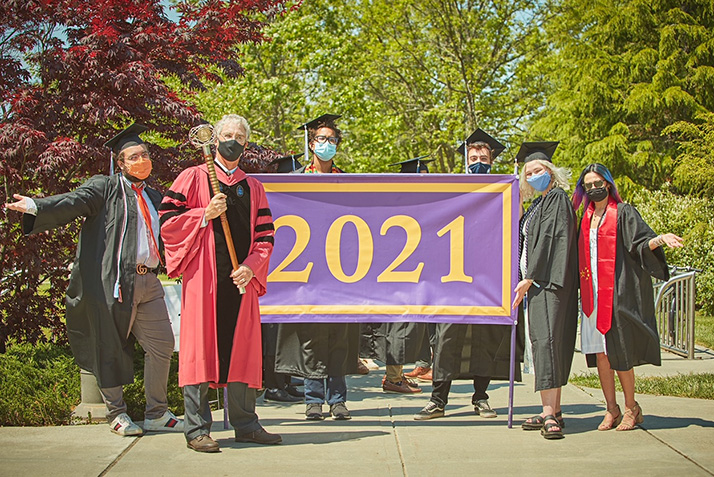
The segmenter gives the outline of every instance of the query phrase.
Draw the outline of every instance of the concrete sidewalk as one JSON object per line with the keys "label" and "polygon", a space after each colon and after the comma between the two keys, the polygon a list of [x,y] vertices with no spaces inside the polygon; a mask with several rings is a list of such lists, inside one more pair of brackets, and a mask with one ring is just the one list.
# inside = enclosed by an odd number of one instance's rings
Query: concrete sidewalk
{"label": "concrete sidewalk", "polygon": [[[258,411],[264,428],[283,435],[283,444],[271,447],[234,443],[232,430],[223,430],[222,411],[215,412],[212,436],[220,442],[221,454],[200,454],[187,449],[183,435],[150,433],[138,438],[122,438],[111,433],[106,424],[40,428],[0,428],[0,476],[56,475],[89,476],[108,475],[295,475],[417,476],[468,475],[714,475],[714,401],[643,395],[638,395],[646,420],[640,429],[630,432],[596,431],[605,409],[600,390],[565,386],[562,397],[566,439],[546,442],[537,431],[524,432],[519,426],[524,419],[540,412],[539,395],[533,392],[533,376],[527,376],[515,389],[514,429],[507,429],[507,383],[494,383],[489,389],[490,401],[500,415],[495,419],[484,419],[474,415],[470,402],[471,384],[463,381],[454,383],[444,418],[416,422],[411,417],[427,403],[432,386],[423,384],[424,394],[407,396],[381,392],[382,369],[363,376],[348,378],[350,421],[305,422],[303,404],[283,405],[259,401]],[[663,367],[637,367],[637,375],[714,372],[714,354],[706,349],[698,354],[701,359],[689,361],[663,352]],[[573,373],[585,371],[584,358],[576,353]]]}

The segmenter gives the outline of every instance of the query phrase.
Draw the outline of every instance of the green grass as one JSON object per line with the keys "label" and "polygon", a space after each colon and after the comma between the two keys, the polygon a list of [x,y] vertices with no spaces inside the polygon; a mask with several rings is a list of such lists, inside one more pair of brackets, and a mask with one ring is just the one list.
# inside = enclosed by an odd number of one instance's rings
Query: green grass
{"label": "green grass", "polygon": [[695,341],[697,345],[704,346],[710,349],[714,349],[714,317],[706,315],[698,311],[695,316]]}
{"label": "green grass", "polygon": [[[638,394],[646,394],[703,399],[714,399],[714,373],[699,373],[695,374],[679,374],[675,376],[659,377],[637,377],[635,381],[635,392]],[[572,375],[569,382],[577,386],[596,388],[601,388],[597,374],[591,373]],[[616,387],[619,392],[623,391],[617,379],[616,382]]]}

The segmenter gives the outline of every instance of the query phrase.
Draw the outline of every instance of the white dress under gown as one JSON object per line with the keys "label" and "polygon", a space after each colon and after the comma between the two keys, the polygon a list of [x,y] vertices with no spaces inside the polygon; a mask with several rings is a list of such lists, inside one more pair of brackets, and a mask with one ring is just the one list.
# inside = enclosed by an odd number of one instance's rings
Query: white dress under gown
{"label": "white dress under gown", "polygon": [[[606,353],[606,347],[605,336],[598,330],[596,326],[598,307],[598,279],[597,240],[599,227],[596,229],[590,229],[589,239],[590,243],[590,262],[593,290],[593,294],[594,308],[591,315],[587,316],[581,311],[581,352],[584,354]],[[601,226],[606,218],[604,216],[599,226]]]}

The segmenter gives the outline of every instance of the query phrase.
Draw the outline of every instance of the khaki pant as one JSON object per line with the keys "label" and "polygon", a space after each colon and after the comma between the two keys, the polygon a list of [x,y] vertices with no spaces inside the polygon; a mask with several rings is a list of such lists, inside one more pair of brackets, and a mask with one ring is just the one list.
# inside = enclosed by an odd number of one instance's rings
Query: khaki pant
{"label": "khaki pant", "polygon": [[391,382],[396,384],[402,381],[403,365],[386,365],[386,379]]}
{"label": "khaki pant", "polygon": [[[163,287],[155,274],[135,275],[130,333],[133,334],[145,352],[144,378],[146,403],[145,419],[155,419],[160,417],[168,410],[167,395],[167,382],[170,364],[174,346],[174,337],[164,299]],[[122,386],[100,389],[108,409],[107,418],[109,423],[120,414],[126,412],[127,408],[123,398]]]}

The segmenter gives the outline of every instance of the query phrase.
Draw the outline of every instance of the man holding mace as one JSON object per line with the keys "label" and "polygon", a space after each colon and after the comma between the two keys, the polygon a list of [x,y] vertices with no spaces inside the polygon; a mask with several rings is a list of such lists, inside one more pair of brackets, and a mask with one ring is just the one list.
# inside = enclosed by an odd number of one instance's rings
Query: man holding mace
{"label": "man holding mace", "polygon": [[[274,225],[263,186],[257,179],[247,176],[238,166],[251,130],[247,121],[239,115],[226,115],[215,126],[215,136],[211,136],[210,126],[195,127],[196,143],[203,146],[206,163],[187,169],[180,174],[167,193],[160,207],[162,236],[165,246],[168,273],[170,277],[183,276],[181,323],[181,344],[179,354],[179,385],[183,387],[185,407],[185,433],[188,447],[199,452],[219,452],[219,444],[210,437],[212,418],[207,394],[209,387],[227,386],[228,414],[237,442],[276,444],[282,441],[279,435],[271,434],[263,429],[255,412],[256,391],[262,384],[261,326],[258,297],[265,294],[269,261],[273,246]],[[215,161],[211,156],[209,146],[213,142],[216,147]]]}

